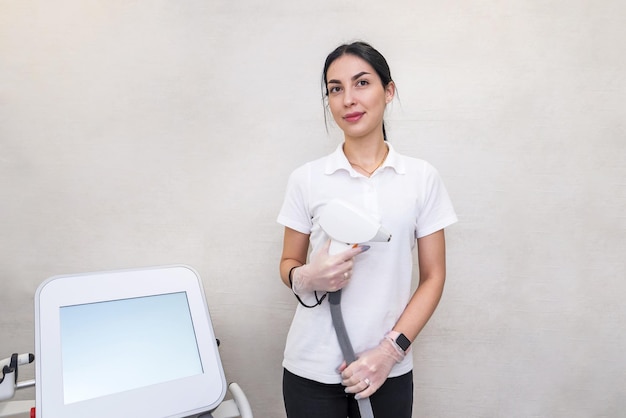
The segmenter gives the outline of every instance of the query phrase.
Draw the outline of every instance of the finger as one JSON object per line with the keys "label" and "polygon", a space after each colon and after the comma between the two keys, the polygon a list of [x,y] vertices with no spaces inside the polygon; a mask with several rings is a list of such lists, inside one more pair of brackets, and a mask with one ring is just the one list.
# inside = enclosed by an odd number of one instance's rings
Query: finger
{"label": "finger", "polygon": [[363,248],[368,247],[370,246],[365,246],[361,247],[356,245],[353,246],[346,246],[346,249],[333,255],[332,256],[339,260],[343,261],[347,261],[352,259],[353,258],[357,255],[364,251]]}
{"label": "finger", "polygon": [[348,377],[350,378],[344,378],[341,383],[342,383],[342,385],[347,387],[348,388],[352,388],[359,383],[359,379],[357,379],[353,377]]}
{"label": "finger", "polygon": [[360,389],[358,384],[355,385],[349,386],[348,386],[344,389],[345,393],[351,393],[356,394],[360,393]]}
{"label": "finger", "polygon": [[343,289],[350,282],[342,276],[339,276],[339,278],[334,278],[331,284],[332,290],[333,291],[337,291]]}
{"label": "finger", "polygon": [[[343,261],[339,264],[337,265],[336,276],[338,278],[341,280],[346,280],[351,277],[353,268],[354,268],[354,261],[352,260],[346,260],[348,261]],[[347,272],[347,277],[346,275]]]}
{"label": "finger", "polygon": [[340,373],[341,373],[346,369],[347,365],[346,361],[343,361],[339,367],[338,367],[337,371]]}
{"label": "finger", "polygon": [[355,376],[345,379],[342,381],[342,385],[346,387],[344,389],[346,393],[358,393],[365,389],[367,385],[363,383],[363,380]]}
{"label": "finger", "polygon": [[363,245],[358,245],[358,248],[361,249],[361,253],[368,251],[371,247],[370,245],[365,245],[361,244]]}
{"label": "finger", "polygon": [[339,254],[339,255],[343,256],[343,259],[347,261],[352,259],[359,254],[369,249],[369,246],[352,246],[347,250]]}
{"label": "finger", "polygon": [[346,387],[352,387],[356,385],[360,380],[359,378],[354,376],[355,375],[349,375],[351,376],[347,377],[342,376],[342,379],[341,384]]}
{"label": "finger", "polygon": [[366,387],[355,395],[355,399],[361,399],[366,398],[370,396],[375,393],[378,388],[379,387],[372,384],[369,385],[365,385]]}
{"label": "finger", "polygon": [[349,364],[344,360],[342,364],[343,367],[341,371],[341,376],[343,380],[348,379],[352,377],[359,371],[357,367],[356,361]]}
{"label": "finger", "polygon": [[366,379],[359,380],[352,385],[347,386],[345,390],[346,393],[358,393],[360,397],[364,395],[361,395],[367,390],[368,390],[371,385],[370,381],[366,377]]}
{"label": "finger", "polygon": [[342,382],[344,382],[352,377],[352,373],[348,372],[347,370],[348,370],[345,366],[346,362],[342,363],[342,366],[344,366],[341,374]]}

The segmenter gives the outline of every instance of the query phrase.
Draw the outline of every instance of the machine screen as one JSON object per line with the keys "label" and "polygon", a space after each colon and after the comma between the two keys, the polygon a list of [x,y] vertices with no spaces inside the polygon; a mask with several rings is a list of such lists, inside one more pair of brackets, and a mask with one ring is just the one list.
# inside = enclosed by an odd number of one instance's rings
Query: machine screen
{"label": "machine screen", "polygon": [[63,391],[65,404],[69,404],[191,376],[203,373],[199,352],[188,303],[186,292],[168,294],[60,307],[61,352],[63,365]]}

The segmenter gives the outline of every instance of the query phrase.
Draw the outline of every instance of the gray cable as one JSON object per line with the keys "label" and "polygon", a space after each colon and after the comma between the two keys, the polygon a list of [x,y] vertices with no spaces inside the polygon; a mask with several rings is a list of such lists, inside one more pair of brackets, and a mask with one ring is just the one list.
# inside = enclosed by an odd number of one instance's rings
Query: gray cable
{"label": "gray cable", "polygon": [[[356,360],[356,357],[345,326],[341,309],[341,289],[335,292],[330,292],[328,298],[332,320],[342,353],[347,364],[349,364]],[[374,418],[370,400],[369,397],[357,400],[361,416],[361,418]]]}

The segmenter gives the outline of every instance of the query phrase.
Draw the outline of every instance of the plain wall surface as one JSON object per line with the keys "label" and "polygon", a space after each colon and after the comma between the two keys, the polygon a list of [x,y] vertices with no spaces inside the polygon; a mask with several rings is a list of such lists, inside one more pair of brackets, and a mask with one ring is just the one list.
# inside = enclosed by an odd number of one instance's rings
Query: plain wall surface
{"label": "plain wall surface", "polygon": [[[282,350],[296,301],[277,275],[283,229],[275,222],[289,173],[301,163],[332,152],[342,137],[332,122],[327,133],[319,88],[323,59],[340,43],[361,38],[373,44],[388,60],[400,93],[387,115],[389,138],[399,152],[428,160],[440,170],[461,221],[447,230],[448,278],[441,305],[412,348],[416,363],[414,417],[619,417],[625,409],[626,283],[626,4],[622,1],[414,1],[196,1],[0,0],[0,358],[34,349],[33,293],[42,280],[58,274],[180,263],[191,265],[202,275],[227,379],[241,384],[257,417],[284,417],[281,392]],[[32,379],[34,367],[24,367],[19,376]],[[19,394],[21,400],[35,395],[28,389]]]}

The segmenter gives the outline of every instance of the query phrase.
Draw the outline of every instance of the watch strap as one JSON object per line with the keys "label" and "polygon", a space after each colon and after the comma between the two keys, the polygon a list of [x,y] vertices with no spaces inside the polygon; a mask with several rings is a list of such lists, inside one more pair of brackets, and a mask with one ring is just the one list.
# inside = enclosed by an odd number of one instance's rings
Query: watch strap
{"label": "watch strap", "polygon": [[402,333],[393,330],[388,332],[385,337],[392,341],[399,350],[401,350],[404,355],[409,351],[411,345],[411,341]]}

